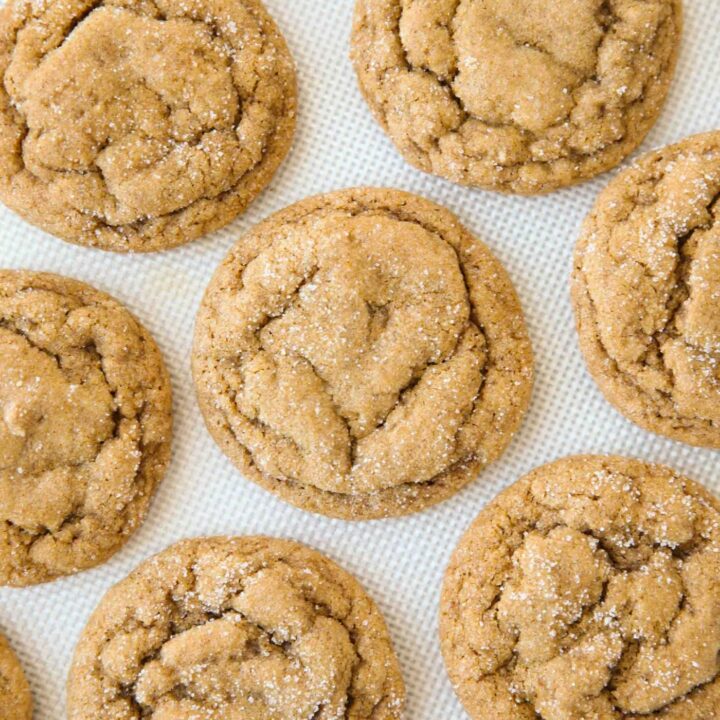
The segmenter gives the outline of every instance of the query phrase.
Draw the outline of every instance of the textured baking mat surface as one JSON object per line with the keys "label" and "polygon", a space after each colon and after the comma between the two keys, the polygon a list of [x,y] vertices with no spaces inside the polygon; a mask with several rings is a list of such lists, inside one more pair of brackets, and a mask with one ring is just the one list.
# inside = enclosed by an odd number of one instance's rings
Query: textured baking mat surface
{"label": "textured baking mat surface", "polygon": [[[117,556],[100,568],[44,586],[20,590],[0,589],[0,628],[16,647],[30,679],[36,704],[35,720],[60,720],[64,713],[65,680],[75,644],[87,618],[107,589],[149,556],[184,537],[207,534],[267,534],[297,539],[320,549],[357,576],[378,603],[388,622],[408,688],[408,720],[460,720],[465,717],[446,677],[437,641],[438,598],[445,564],[464,529],[491,497],[533,467],[569,453],[592,452],[621,453],[670,464],[716,491],[720,491],[719,453],[698,450],[652,436],[632,425],[608,406],[586,373],[576,343],[568,291],[572,249],[583,217],[610,176],[539,199],[515,198],[461,188],[413,170],[402,161],[372,118],[359,94],[347,53],[353,0],[265,0],[289,42],[298,66],[300,90],[299,124],[294,149],[270,187],[243,216],[222,231],[180,249],[149,256],[121,256],[70,246],[28,225],[3,208],[0,212],[0,266],[60,272],[90,282],[125,303],[155,335],[172,374],[176,433],[172,463],[144,525]],[[218,450],[204,428],[194,394],[189,365],[194,317],[202,294],[217,264],[243,232],[271,213],[311,194],[360,185],[393,186],[422,194],[452,209],[505,263],[521,296],[536,353],[537,382],[530,412],[507,453],[460,494],[433,509],[407,518],[356,524],[322,518],[294,509],[242,478]],[[679,67],[667,107],[641,150],[673,142],[693,133],[720,128],[720,79],[715,62],[720,55],[719,0],[686,0],[686,23]]]}

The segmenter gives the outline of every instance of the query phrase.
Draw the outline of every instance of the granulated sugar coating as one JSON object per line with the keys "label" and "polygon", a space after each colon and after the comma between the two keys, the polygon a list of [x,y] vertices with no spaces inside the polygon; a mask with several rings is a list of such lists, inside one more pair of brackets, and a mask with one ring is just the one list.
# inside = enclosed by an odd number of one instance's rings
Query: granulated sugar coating
{"label": "granulated sugar coating", "polygon": [[110,591],[93,614],[79,642],[68,683],[68,720],[133,720],[141,717],[171,720],[398,720],[403,713],[404,687],[388,633],[378,609],[355,579],[326,557],[298,543],[264,537],[206,538],[181,542],[148,561]]}
{"label": "granulated sugar coating", "polygon": [[641,158],[636,165],[618,176],[601,195],[587,220],[576,250],[573,295],[582,349],[590,371],[609,401],[628,417],[646,429],[695,445],[720,448],[720,133],[716,132],[694,137]]}
{"label": "granulated sugar coating", "polygon": [[169,462],[171,433],[171,389],[160,353],[150,335],[116,300],[82,283],[55,275],[15,271],[0,271],[0,514],[0,584],[23,586],[46,581],[100,564],[121,547],[143,519],[154,492]]}
{"label": "granulated sugar coating", "polygon": [[463,184],[522,194],[543,193],[586,179],[617,165],[639,145],[661,111],[675,67],[682,25],[681,0],[409,0],[356,0],[352,56],[362,91],[374,115],[408,161],[419,168]]}
{"label": "granulated sugar coating", "polygon": [[267,184],[290,147],[295,124],[296,89],[293,62],[281,34],[259,0],[12,0],[0,14],[0,169],[0,199],[27,220],[70,242],[117,251],[154,251],[184,243],[232,221]]}
{"label": "granulated sugar coating", "polygon": [[720,698],[718,655],[720,651],[720,503],[702,487],[664,467],[616,457],[571,457],[535,470],[500,495],[479,515],[456,549],[446,575],[441,608],[441,640],[446,663],[457,693],[473,720],[711,720],[718,717]]}
{"label": "granulated sugar coating", "polygon": [[198,316],[193,361],[199,399],[209,429],[224,451],[249,477],[290,502],[315,512],[352,519],[384,517],[416,511],[445,499],[475,477],[480,468],[498,456],[508,444],[527,407],[532,384],[532,354],[519,302],[505,270],[484,245],[472,237],[449,211],[416,196],[392,190],[364,188],[315,197],[276,214],[245,236],[222,263],[210,284]]}
{"label": "granulated sugar coating", "polygon": [[28,683],[18,659],[5,638],[0,633],[0,719],[5,720],[31,720],[32,714],[32,700]]}

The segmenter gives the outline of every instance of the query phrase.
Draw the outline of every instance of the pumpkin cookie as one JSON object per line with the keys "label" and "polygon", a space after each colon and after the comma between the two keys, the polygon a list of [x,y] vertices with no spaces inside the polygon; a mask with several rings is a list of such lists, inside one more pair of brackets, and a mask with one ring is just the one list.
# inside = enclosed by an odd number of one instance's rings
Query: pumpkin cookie
{"label": "pumpkin cookie", "polygon": [[637,164],[618,176],[602,194],[587,220],[576,250],[572,292],[581,347],[591,373],[609,401],[630,419],[646,429],[695,445],[720,448],[720,131],[694,137],[643,157]]}
{"label": "pumpkin cookie", "polygon": [[661,110],[676,64],[682,21],[680,0],[479,0],[356,0],[352,56],[362,91],[375,116],[406,159],[418,168],[461,184],[514,193],[531,194],[551,191],[596,175],[618,164],[640,144]]}
{"label": "pumpkin cookie", "polygon": [[0,584],[20,586],[47,581],[94,566],[108,559],[140,524],[169,461],[171,428],[171,389],[160,353],[150,335],[117,301],[87,285],[67,278],[43,273],[0,271]]}
{"label": "pumpkin cookie", "polygon": [[361,188],[310,198],[271,217],[241,240],[218,269],[206,293],[197,320],[193,367],[200,403],[211,434],[235,464],[259,484],[300,507],[336,517],[362,519],[411,513],[447,498],[476,476],[483,466],[500,455],[518,427],[528,403],[532,384],[532,354],[520,305],[506,272],[486,247],[470,235],[450,212],[420,197],[393,190]]}
{"label": "pumpkin cookie", "polygon": [[395,720],[401,718],[405,689],[387,629],[377,607],[353,577],[319,553],[297,543],[264,537],[204,538],[180,542],[142,565],[107,594],[92,616],[78,644],[68,683],[68,720],[98,720],[148,718],[242,718],[246,720]]}
{"label": "pumpkin cookie", "polygon": [[241,213],[270,180],[289,149],[295,126],[296,89],[294,67],[286,44],[260,0],[67,0],[44,3],[13,0],[0,13],[0,177],[0,200],[27,220],[68,241],[115,251],[155,251],[179,245],[222,226]]}
{"label": "pumpkin cookie", "polygon": [[0,633],[0,719],[5,720],[30,720],[32,716],[32,700],[29,685],[18,659],[6,639]]}
{"label": "pumpkin cookie", "polygon": [[453,555],[443,587],[440,630],[443,653],[454,687],[472,720],[709,720],[716,717],[720,703],[720,678],[717,659],[720,652],[720,503],[699,485],[666,468],[620,457],[571,457],[537,469],[498,496],[474,521]]}

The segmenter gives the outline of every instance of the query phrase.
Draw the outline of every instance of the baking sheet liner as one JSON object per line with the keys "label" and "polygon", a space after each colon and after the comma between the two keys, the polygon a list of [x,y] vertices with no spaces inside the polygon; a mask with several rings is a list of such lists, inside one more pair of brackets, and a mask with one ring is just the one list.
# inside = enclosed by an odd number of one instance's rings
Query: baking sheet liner
{"label": "baking sheet liner", "polygon": [[[298,66],[300,89],[299,122],[294,149],[270,187],[243,216],[222,231],[177,250],[146,256],[120,256],[68,245],[30,226],[0,207],[0,266],[54,271],[87,281],[122,300],[156,336],[172,374],[176,431],[172,464],[144,525],[117,556],[99,568],[43,586],[20,590],[0,589],[0,626],[18,651],[33,688],[37,720],[63,719],[66,677],[75,643],[89,615],[107,589],[149,556],[182,537],[206,534],[268,534],[301,540],[325,552],[358,577],[379,604],[388,622],[409,688],[406,717],[415,720],[460,720],[465,717],[446,677],[437,641],[438,598],[445,565],[463,530],[491,497],[533,467],[569,453],[600,452],[627,454],[672,465],[718,492],[718,452],[699,450],[650,435],[625,420],[605,402],[584,369],[575,336],[568,287],[572,249],[583,217],[610,176],[542,198],[515,198],[461,188],[413,169],[402,161],[363,103],[347,56],[353,0],[265,0],[289,42]],[[446,205],[497,254],[507,267],[521,296],[536,353],[537,379],[530,413],[507,453],[461,493],[434,509],[406,518],[353,524],[315,516],[291,507],[242,478],[216,447],[205,430],[194,395],[189,362],[194,317],[202,294],[217,264],[243,232],[271,213],[310,194],[359,185],[391,186],[413,191]],[[641,152],[697,132],[720,128],[720,7],[717,0],[686,0],[684,39],[679,66],[667,106]]]}

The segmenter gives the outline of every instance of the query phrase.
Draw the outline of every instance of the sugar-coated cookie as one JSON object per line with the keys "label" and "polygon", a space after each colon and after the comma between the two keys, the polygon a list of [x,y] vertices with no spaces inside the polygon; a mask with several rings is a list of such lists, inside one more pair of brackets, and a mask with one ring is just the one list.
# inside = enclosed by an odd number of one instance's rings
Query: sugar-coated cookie
{"label": "sugar-coated cookie", "polygon": [[661,110],[675,67],[682,25],[681,0],[410,0],[356,0],[352,55],[361,90],[374,115],[407,160],[420,169],[462,184],[513,193],[531,194],[547,192],[589,178],[615,166],[640,144]]}
{"label": "sugar-coated cookie", "polygon": [[385,623],[373,602],[353,577],[321,554],[295,542],[264,537],[204,538],[181,542],[144,563],[108,593],[93,614],[79,641],[68,683],[68,720],[136,720],[144,717],[171,720],[235,718],[246,720],[400,720],[404,702],[404,685]]}
{"label": "sugar-coated cookie", "polygon": [[532,353],[519,301],[503,266],[449,211],[418,196],[393,190],[362,188],[313,197],[275,214],[241,239],[218,269],[206,293],[197,319],[193,366],[198,395],[208,428],[222,449],[246,475],[284,499],[311,511],[351,519],[374,518],[411,513],[443,500],[476,477],[479,470],[502,453],[518,427],[528,405],[533,375]]}
{"label": "sugar-coated cookie", "polygon": [[502,493],[481,512],[457,546],[448,569],[442,594],[440,631],[443,653],[453,685],[472,720],[709,720],[716,717],[720,703],[720,679],[717,660],[720,649],[720,504],[709,492],[669,468],[618,457],[583,456],[567,458],[535,470]]}
{"label": "sugar-coated cookie", "polygon": [[572,292],[581,347],[590,372],[609,401],[631,420],[651,431],[698,446],[720,448],[720,131],[693,137],[642,157],[636,164],[616,177],[601,195],[586,222],[576,248]]}
{"label": "sugar-coated cookie", "polygon": [[18,659],[6,639],[0,633],[0,719],[5,720],[31,720],[32,714],[32,699],[29,685]]}
{"label": "sugar-coated cookie", "polygon": [[30,222],[66,240],[113,251],[155,251],[182,244],[232,221],[266,185],[289,150],[295,126],[296,89],[294,65],[284,39],[260,0],[58,0],[45,2],[10,1],[0,13],[0,172],[0,200]]}
{"label": "sugar-coated cookie", "polygon": [[100,564],[121,547],[143,519],[169,461],[171,434],[171,387],[160,352],[149,334],[118,301],[83,283],[48,273],[0,270],[0,584],[21,586],[47,581]]}

